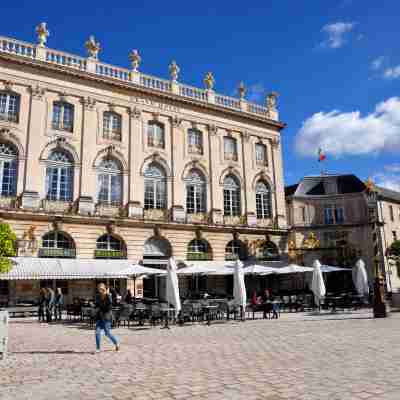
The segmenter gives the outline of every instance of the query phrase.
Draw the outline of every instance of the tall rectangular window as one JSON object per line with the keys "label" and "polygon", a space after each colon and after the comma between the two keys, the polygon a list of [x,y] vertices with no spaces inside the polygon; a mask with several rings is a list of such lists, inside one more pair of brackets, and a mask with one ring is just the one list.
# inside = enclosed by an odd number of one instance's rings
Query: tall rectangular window
{"label": "tall rectangular window", "polygon": [[190,153],[199,154],[203,154],[203,146],[202,133],[200,130],[194,129],[189,129],[188,132],[188,152]]}
{"label": "tall rectangular window", "polygon": [[255,146],[256,159],[256,163],[259,165],[267,165],[266,147],[264,144],[258,143]]}
{"label": "tall rectangular window", "polygon": [[74,106],[71,104],[63,102],[54,102],[53,107],[52,129],[61,130],[71,132],[73,131],[74,115]]}
{"label": "tall rectangular window", "polygon": [[237,161],[238,159],[237,148],[237,144],[236,139],[235,139],[231,137],[224,137],[224,156],[225,160],[232,160]]}
{"label": "tall rectangular window", "polygon": [[389,205],[389,209],[390,219],[392,221],[394,221],[394,215],[393,206],[391,205]]}
{"label": "tall rectangular window", "polygon": [[344,222],[344,211],[342,207],[339,207],[335,208],[335,220],[336,224],[340,224]]}
{"label": "tall rectangular window", "polygon": [[334,224],[334,215],[333,208],[330,206],[326,207],[325,206],[324,213],[324,220],[325,224]]}
{"label": "tall rectangular window", "polygon": [[119,114],[112,112],[104,112],[103,117],[103,137],[106,139],[121,141],[121,137],[122,123],[121,117]]}
{"label": "tall rectangular window", "polygon": [[16,94],[12,93],[4,92],[0,92],[0,120],[3,120],[13,122],[18,122],[19,118],[20,96]]}

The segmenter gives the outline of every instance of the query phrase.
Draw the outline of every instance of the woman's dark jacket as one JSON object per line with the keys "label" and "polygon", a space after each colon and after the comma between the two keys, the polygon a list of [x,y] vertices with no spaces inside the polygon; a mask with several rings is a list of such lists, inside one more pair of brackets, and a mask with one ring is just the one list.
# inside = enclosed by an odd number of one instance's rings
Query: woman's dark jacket
{"label": "woman's dark jacket", "polygon": [[112,303],[111,299],[109,295],[107,295],[103,298],[102,298],[98,295],[97,294],[95,303],[96,311],[96,321],[101,320],[111,321],[112,319]]}

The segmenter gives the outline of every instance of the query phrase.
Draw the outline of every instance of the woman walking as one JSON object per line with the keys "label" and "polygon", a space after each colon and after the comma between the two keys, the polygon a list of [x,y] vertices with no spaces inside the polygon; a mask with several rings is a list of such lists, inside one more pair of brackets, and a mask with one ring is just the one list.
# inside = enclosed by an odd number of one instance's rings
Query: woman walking
{"label": "woman walking", "polygon": [[112,301],[109,294],[107,294],[107,290],[105,285],[102,283],[98,285],[98,294],[96,298],[96,329],[95,333],[96,341],[96,353],[100,352],[101,336],[101,332],[103,329],[105,336],[108,337],[115,346],[115,350],[118,351],[119,349],[119,344],[116,338],[112,335],[111,331],[112,317]]}

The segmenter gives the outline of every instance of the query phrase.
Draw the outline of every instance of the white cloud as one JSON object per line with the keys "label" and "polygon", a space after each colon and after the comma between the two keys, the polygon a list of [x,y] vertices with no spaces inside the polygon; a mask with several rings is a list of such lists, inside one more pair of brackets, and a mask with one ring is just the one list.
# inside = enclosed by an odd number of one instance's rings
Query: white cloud
{"label": "white cloud", "polygon": [[385,60],[385,57],[383,56],[379,56],[381,57],[378,57],[372,61],[370,66],[372,70],[379,70],[382,66]]}
{"label": "white cloud", "polygon": [[385,187],[385,188],[397,191],[400,191],[400,175],[391,174],[383,173],[376,173],[372,178],[375,184],[379,186]]}
{"label": "white cloud", "polygon": [[400,78],[400,65],[396,66],[385,69],[384,74],[383,72],[383,77],[387,79],[396,79]]}
{"label": "white cloud", "polygon": [[265,94],[266,96],[266,90],[265,86],[261,83],[257,83],[250,85],[247,89],[247,93],[246,97],[248,101],[253,102],[262,102],[264,99]]}
{"label": "white cloud", "polygon": [[376,106],[374,112],[364,116],[358,111],[350,112],[342,112],[335,110],[328,112],[320,112],[316,113],[304,121],[303,125],[295,137],[295,148],[299,155],[306,156],[315,156],[318,148],[322,148],[324,152],[337,157],[348,155],[363,155],[371,153],[376,153],[394,151],[400,150],[400,97],[392,97]]}
{"label": "white cloud", "polygon": [[398,164],[391,164],[384,166],[384,169],[389,172],[400,172],[400,164],[396,163]]}
{"label": "white cloud", "polygon": [[346,35],[354,29],[355,23],[353,22],[349,23],[341,22],[334,23],[323,26],[322,31],[327,34],[328,38],[320,44],[324,47],[337,48],[342,47],[346,42]]}

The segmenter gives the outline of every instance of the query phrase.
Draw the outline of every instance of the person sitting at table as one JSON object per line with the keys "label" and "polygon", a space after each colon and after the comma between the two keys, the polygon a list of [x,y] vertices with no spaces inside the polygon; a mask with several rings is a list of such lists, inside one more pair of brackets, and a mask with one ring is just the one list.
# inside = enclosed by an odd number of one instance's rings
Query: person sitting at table
{"label": "person sitting at table", "polygon": [[265,289],[262,297],[263,311],[263,318],[266,319],[268,314],[269,317],[272,310],[272,308],[271,297],[269,289]]}
{"label": "person sitting at table", "polygon": [[130,304],[131,304],[133,297],[130,289],[128,289],[124,299],[125,303]]}

